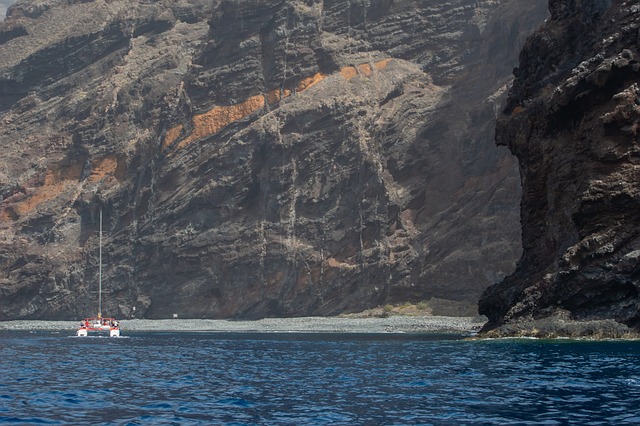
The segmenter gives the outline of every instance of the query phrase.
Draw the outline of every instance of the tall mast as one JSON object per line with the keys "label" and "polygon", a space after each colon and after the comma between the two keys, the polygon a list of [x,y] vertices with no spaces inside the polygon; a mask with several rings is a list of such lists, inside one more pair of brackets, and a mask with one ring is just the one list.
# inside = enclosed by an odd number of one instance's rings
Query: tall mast
{"label": "tall mast", "polygon": [[102,276],[102,208],[100,208],[99,219],[99,305],[98,318],[101,318],[102,304],[101,298]]}

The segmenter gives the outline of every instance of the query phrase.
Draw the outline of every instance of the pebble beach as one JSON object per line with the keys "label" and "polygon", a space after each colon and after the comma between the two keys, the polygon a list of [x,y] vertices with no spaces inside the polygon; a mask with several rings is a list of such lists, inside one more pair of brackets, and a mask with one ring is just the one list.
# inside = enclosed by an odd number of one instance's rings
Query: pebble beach
{"label": "pebble beach", "polygon": [[[247,321],[198,319],[168,319],[154,320],[140,319],[122,320],[120,324],[122,333],[131,332],[253,332],[349,333],[475,333],[481,328],[486,319],[482,317],[415,316],[390,316],[385,318],[311,317],[285,318],[269,318]],[[79,323],[75,321],[18,320],[14,321],[0,321],[0,330],[75,330]]]}

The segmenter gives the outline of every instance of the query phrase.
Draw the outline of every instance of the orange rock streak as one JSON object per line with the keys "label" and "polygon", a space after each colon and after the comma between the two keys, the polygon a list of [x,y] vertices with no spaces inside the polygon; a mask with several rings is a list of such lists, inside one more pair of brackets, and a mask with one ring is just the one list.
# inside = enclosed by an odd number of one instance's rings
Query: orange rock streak
{"label": "orange rock streak", "polygon": [[299,82],[296,88],[296,92],[301,92],[305,90],[314,86],[324,79],[326,76],[321,73],[316,73],[314,76],[306,78]]}
{"label": "orange rock streak", "polygon": [[204,113],[195,115],[193,119],[193,129],[189,136],[182,140],[177,147],[178,149],[182,148],[196,140],[216,133],[229,124],[243,118],[257,110],[265,106],[265,97],[261,94],[252,97],[239,104],[228,106],[216,107],[211,110]]}
{"label": "orange rock streak", "polygon": [[19,202],[12,206],[14,211],[18,216],[22,216],[36,209],[38,205],[54,199],[64,192],[69,181],[63,181],[39,187],[32,191],[27,191],[27,197],[24,201]]}
{"label": "orange rock streak", "polygon": [[117,160],[115,156],[110,156],[94,161],[92,166],[92,170],[88,180],[90,183],[94,183],[107,177],[111,177],[116,175],[118,164]]}
{"label": "orange rock streak", "polygon": [[[227,106],[219,106],[201,114],[194,115],[192,122],[193,128],[189,134],[177,144],[176,149],[180,149],[199,139],[215,134],[229,124],[243,118],[268,104],[274,104],[291,95],[291,91],[287,89],[276,89],[264,94],[256,95],[238,104]],[[370,77],[373,73],[374,68],[379,70],[385,68],[393,58],[388,58],[373,64],[361,64],[356,67],[351,66],[342,68],[339,72],[344,79],[349,80],[359,75]],[[317,73],[312,76],[302,79],[297,85],[295,89],[298,93],[315,86],[327,77],[324,73]],[[167,131],[162,146],[166,148],[174,144],[179,138],[183,130],[183,125],[177,125]]]}
{"label": "orange rock streak", "polygon": [[340,70],[340,75],[347,80],[349,80],[354,77],[357,76],[357,71],[355,67],[345,67]]}
{"label": "orange rock streak", "polygon": [[[15,220],[34,211],[40,205],[60,197],[71,197],[74,188],[78,187],[82,173],[83,165],[78,163],[68,166],[54,166],[47,171],[39,186],[25,189],[25,193],[15,195],[3,201],[0,205],[0,220],[4,221]],[[118,170],[118,162],[114,155],[94,161],[91,173],[86,182],[95,183],[109,177],[116,177]]]}
{"label": "orange rock streak", "polygon": [[169,129],[166,133],[165,138],[163,142],[163,147],[165,148],[169,146],[178,139],[183,129],[183,125],[179,125]]}

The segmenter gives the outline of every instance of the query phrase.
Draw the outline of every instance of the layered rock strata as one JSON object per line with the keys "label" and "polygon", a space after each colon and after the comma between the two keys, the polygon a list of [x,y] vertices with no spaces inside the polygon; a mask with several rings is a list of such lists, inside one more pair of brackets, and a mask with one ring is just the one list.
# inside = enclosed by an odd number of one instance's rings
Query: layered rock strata
{"label": "layered rock strata", "polygon": [[98,210],[105,216],[104,279],[106,311],[118,316],[217,318],[336,314],[399,301],[438,297],[472,305],[486,286],[510,272],[519,254],[517,167],[507,152],[492,148],[493,121],[522,40],[545,18],[545,6],[514,1],[393,1],[282,0],[78,1],[31,0],[14,3],[0,29],[0,200],[0,318],[72,318],[95,310]]}
{"label": "layered rock strata", "polygon": [[518,159],[523,187],[522,216],[524,253],[515,272],[499,284],[489,288],[480,301],[480,311],[491,319],[484,330],[493,335],[588,335],[618,337],[640,329],[640,148],[638,134],[640,127],[640,62],[639,49],[640,8],[634,1],[581,1],[554,0],[549,2],[551,17],[542,29],[529,38],[522,52],[507,107],[498,120],[497,143],[507,146]]}

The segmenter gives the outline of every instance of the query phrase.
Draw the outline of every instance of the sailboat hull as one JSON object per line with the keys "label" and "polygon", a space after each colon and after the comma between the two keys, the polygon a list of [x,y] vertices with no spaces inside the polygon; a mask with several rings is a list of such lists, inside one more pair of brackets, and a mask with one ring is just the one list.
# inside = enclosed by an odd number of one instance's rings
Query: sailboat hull
{"label": "sailboat hull", "polygon": [[120,337],[120,330],[116,328],[114,328],[107,330],[98,330],[100,331],[92,330],[90,331],[84,328],[80,328],[82,329],[78,329],[76,333],[77,337],[87,337],[90,335],[105,335],[108,333],[109,337]]}
{"label": "sailboat hull", "polygon": [[120,337],[120,330],[118,322],[115,318],[108,318],[94,317],[92,318],[85,318],[81,323],[76,333],[77,337],[86,337],[90,335],[107,335],[111,337]]}

